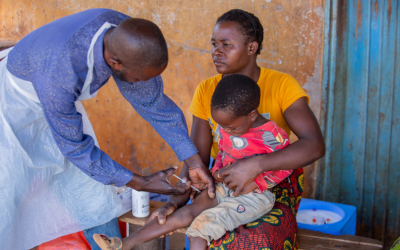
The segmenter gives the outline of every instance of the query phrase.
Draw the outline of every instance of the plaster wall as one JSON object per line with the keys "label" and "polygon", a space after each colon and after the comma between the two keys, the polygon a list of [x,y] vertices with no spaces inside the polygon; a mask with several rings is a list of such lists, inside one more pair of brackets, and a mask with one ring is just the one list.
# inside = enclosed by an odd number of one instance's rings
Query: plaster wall
{"label": "plaster wall", "polygon": [[[324,11],[324,0],[296,0],[292,1],[278,0],[219,0],[215,1],[205,0],[194,1],[184,0],[169,1],[157,0],[134,0],[130,1],[124,0],[0,0],[0,39],[17,41],[33,30],[54,20],[89,8],[109,8],[120,11],[134,17],[139,17],[151,20],[161,27],[169,47],[170,59],[168,67],[162,75],[165,86],[165,93],[183,110],[190,129],[192,117],[188,110],[195,88],[199,82],[216,74],[211,58],[211,45],[210,40],[216,17],[233,8],[241,8],[257,15],[264,27],[264,48],[258,60],[260,66],[274,69],[288,73],[294,76],[306,90],[311,99],[310,106],[318,119],[320,115],[321,105],[321,83]],[[110,80],[99,92],[96,98],[83,102],[86,108],[100,144],[101,149],[122,165],[139,173],[147,167],[153,172],[175,165],[181,165],[171,149],[145,121],[141,119],[119,92],[114,82]],[[304,197],[313,196],[315,191],[316,164],[306,168]],[[292,141],[297,139],[292,135]]]}

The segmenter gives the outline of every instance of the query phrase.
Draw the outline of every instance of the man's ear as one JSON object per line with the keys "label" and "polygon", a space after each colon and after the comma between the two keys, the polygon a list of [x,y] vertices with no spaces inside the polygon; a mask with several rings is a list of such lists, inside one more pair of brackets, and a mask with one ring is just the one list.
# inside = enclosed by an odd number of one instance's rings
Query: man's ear
{"label": "man's ear", "polygon": [[248,55],[255,55],[258,49],[258,42],[254,41],[252,43],[251,41],[248,45]]}
{"label": "man's ear", "polygon": [[259,114],[257,110],[252,110],[249,115],[251,120],[251,121],[255,121],[258,115]]}
{"label": "man's ear", "polygon": [[116,56],[113,56],[108,59],[108,63],[112,69],[113,68],[115,70],[120,70],[124,67],[123,66],[121,62]]}

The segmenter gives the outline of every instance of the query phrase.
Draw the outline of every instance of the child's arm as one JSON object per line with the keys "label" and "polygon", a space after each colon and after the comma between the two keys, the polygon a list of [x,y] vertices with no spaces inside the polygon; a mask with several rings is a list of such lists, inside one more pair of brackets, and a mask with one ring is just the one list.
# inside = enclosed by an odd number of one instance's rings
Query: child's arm
{"label": "child's arm", "polygon": [[[293,170],[279,170],[277,171],[267,171],[262,173],[258,175],[255,181],[261,192],[269,188],[271,188],[277,185],[292,174]],[[274,133],[276,139],[280,144],[275,146],[274,151],[268,144],[266,150],[268,154],[271,153],[278,151],[290,145],[288,137],[285,131],[281,128],[276,125],[276,123],[272,122],[273,125],[275,129],[273,129],[275,133],[275,135]]]}
{"label": "child's arm", "polygon": [[266,184],[267,184],[268,188],[271,188],[277,185],[282,181],[288,177],[292,174],[293,170],[281,170],[277,171],[268,171],[261,174],[262,175],[264,179]]}

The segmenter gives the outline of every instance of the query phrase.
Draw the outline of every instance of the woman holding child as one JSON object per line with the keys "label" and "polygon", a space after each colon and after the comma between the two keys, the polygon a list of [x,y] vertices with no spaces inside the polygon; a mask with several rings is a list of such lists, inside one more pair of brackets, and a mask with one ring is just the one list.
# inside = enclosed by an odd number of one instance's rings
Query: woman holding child
{"label": "woman holding child", "polygon": [[[253,183],[258,174],[268,171],[281,170],[294,170],[292,175],[273,188],[276,200],[273,210],[252,223],[241,226],[232,232],[228,232],[220,239],[213,242],[209,249],[261,249],[265,247],[271,249],[292,249],[297,248],[297,225],[295,217],[303,190],[303,168],[324,156],[325,148],[324,141],[317,120],[308,105],[309,98],[301,86],[292,76],[276,71],[257,66],[256,59],[262,49],[263,35],[263,28],[258,18],[252,14],[241,10],[232,10],[220,16],[217,20],[212,37],[212,56],[216,69],[219,74],[200,83],[197,88],[189,110],[193,115],[191,137],[196,146],[205,165],[209,165],[210,157],[216,158],[218,150],[218,124],[211,118],[211,97],[219,81],[225,76],[231,74],[243,74],[253,79],[259,86],[261,90],[261,100],[258,110],[261,115],[275,122],[289,134],[292,130],[299,140],[282,150],[273,153],[240,160],[222,171],[220,175],[224,177],[224,184],[235,191],[234,195],[245,194],[250,192],[257,188]],[[158,218],[159,222],[165,222],[165,215],[172,213],[176,208],[186,204],[181,197],[172,197],[170,203],[154,213],[150,219]],[[185,166],[180,176],[186,175]]]}
{"label": "woman holding child", "polygon": [[[281,150],[268,154],[261,154],[253,157],[240,159],[231,165],[225,165],[214,177],[220,181],[230,190],[234,190],[233,197],[259,190],[261,184],[254,182],[259,175],[267,171],[293,170],[293,173],[271,189],[276,199],[271,211],[252,222],[242,225],[231,232],[226,232],[222,238],[212,241],[208,249],[297,249],[297,225],[295,217],[303,190],[303,167],[315,161],[324,155],[325,149],[323,138],[317,120],[308,105],[309,98],[298,82],[291,76],[280,72],[264,68],[258,66],[256,60],[262,48],[263,36],[263,28],[258,18],[252,14],[241,10],[231,10],[219,17],[216,23],[212,38],[212,56],[218,75],[201,82],[197,88],[190,109],[193,116],[193,123],[191,133],[191,138],[196,146],[205,165],[210,165],[210,156],[215,160],[218,153],[218,142],[221,137],[221,131],[235,136],[235,131],[230,131],[229,127],[220,127],[214,120],[212,114],[211,100],[218,83],[223,77],[234,74],[239,74],[247,76],[256,82],[260,90],[260,99],[257,111],[262,117],[273,121],[288,134],[293,131],[299,140]],[[150,218],[149,227],[157,228],[152,220],[158,218],[159,224],[165,224],[167,216],[186,204],[189,198],[189,192],[181,196],[173,196],[167,204],[153,213]],[[180,177],[188,177],[187,168],[185,164]],[[122,244],[117,244],[119,239],[111,239],[118,245],[123,249]],[[202,183],[191,183],[199,188]],[[176,220],[175,216],[170,216],[168,220]],[[206,195],[200,195],[199,199],[207,198]]]}

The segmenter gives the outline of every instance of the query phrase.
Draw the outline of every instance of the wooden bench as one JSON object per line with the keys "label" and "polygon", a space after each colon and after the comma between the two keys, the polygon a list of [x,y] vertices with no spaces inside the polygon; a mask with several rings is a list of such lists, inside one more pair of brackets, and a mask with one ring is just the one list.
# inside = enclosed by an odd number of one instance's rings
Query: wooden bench
{"label": "wooden bench", "polygon": [[[321,250],[335,249],[358,250],[375,250],[382,249],[382,242],[377,240],[364,237],[348,235],[339,236],[326,234],[320,232],[301,229],[299,229],[298,234],[299,250],[312,250],[316,249]],[[142,227],[148,218],[138,218],[134,217],[130,211],[123,215],[119,217],[120,221],[129,223],[130,225],[134,225],[137,227]],[[150,214],[165,203],[164,202],[150,201]],[[152,248],[148,244],[148,247],[143,249],[162,249],[160,248],[154,248],[154,244],[157,244],[159,246],[163,244],[159,242],[158,243],[154,242]],[[178,229],[178,233],[185,233],[187,229],[183,228],[179,230]]]}

